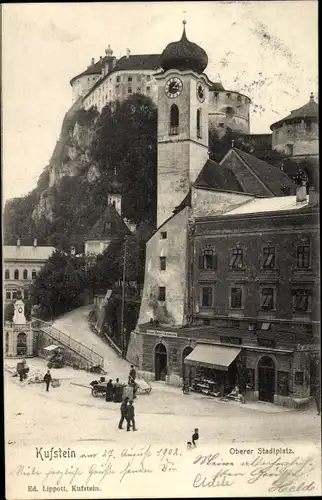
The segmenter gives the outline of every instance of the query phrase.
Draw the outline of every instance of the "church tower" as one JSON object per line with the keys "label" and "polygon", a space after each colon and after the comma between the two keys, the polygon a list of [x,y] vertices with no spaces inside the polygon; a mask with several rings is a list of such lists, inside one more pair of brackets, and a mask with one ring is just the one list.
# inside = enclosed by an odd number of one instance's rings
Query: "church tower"
{"label": "church tower", "polygon": [[182,202],[189,192],[191,185],[196,179],[208,158],[208,106],[209,90],[211,83],[208,78],[203,72],[207,65],[208,59],[206,52],[200,47],[187,39],[185,28],[186,21],[184,21],[183,33],[180,41],[168,44],[161,56],[161,65],[163,72],[155,76],[158,86],[158,132],[157,227],[164,223],[167,219],[173,215],[173,210]]}

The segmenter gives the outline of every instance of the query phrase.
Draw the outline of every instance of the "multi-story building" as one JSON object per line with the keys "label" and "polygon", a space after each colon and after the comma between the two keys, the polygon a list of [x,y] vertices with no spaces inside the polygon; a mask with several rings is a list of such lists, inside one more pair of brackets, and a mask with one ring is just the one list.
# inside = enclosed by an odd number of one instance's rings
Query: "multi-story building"
{"label": "multi-story building", "polygon": [[6,245],[3,247],[4,261],[4,287],[5,299],[6,301],[15,300],[19,296],[25,299],[29,299],[29,290],[33,280],[35,279],[40,270],[54,251],[56,249],[51,246],[37,246],[37,241],[35,238],[32,246],[24,246],[18,238],[16,246],[10,246]]}
{"label": "multi-story building", "polygon": [[[180,383],[186,374],[185,365],[194,367],[187,374],[192,378],[211,367],[213,377],[217,377],[226,392],[234,387],[242,369],[249,385],[249,394],[253,397],[287,404],[297,398],[303,400],[309,397],[309,358],[306,351],[297,348],[298,344],[312,346],[314,332],[310,309],[316,314],[318,300],[313,292],[316,276],[308,268],[316,259],[317,224],[312,213],[312,191],[309,208],[304,184],[297,188],[284,172],[253,156],[233,147],[219,164],[208,158],[209,101],[212,84],[204,72],[207,65],[207,55],[204,50],[187,40],[184,29],[182,39],[167,46],[161,59],[162,71],[156,77],[158,88],[158,166],[157,229],[146,245],[146,263],[143,295],[137,328],[131,335],[127,355],[146,376],[171,383]],[[286,269],[293,257],[293,244],[297,247],[294,272]],[[257,341],[261,330],[266,333],[266,346]],[[309,307],[300,304],[302,294]],[[283,343],[276,339],[283,330]],[[263,269],[263,254],[268,260]],[[273,258],[275,267],[269,267]],[[222,266],[219,275],[219,260]]]}

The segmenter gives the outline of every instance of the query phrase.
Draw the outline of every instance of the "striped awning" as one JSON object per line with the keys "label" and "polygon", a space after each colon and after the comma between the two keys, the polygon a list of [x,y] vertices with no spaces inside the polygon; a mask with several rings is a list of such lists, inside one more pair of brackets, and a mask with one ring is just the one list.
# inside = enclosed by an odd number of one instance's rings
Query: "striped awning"
{"label": "striped awning", "polygon": [[234,361],[241,351],[241,348],[216,345],[204,344],[198,344],[192,352],[184,359],[184,363],[190,365],[198,366],[199,365],[216,369],[224,371],[227,371],[232,362]]}

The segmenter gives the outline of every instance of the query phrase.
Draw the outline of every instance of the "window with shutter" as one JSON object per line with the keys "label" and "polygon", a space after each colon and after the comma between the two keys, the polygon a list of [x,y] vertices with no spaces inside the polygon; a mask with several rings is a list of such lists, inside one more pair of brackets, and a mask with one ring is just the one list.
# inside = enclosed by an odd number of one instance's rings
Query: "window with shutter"
{"label": "window with shutter", "polygon": [[262,309],[268,310],[273,309],[274,305],[274,289],[272,288],[263,288],[261,292],[261,302],[260,304]]}
{"label": "window with shutter", "polygon": [[241,248],[234,248],[231,253],[230,266],[230,268],[236,270],[241,269],[244,267],[243,254],[243,249]]}
{"label": "window with shutter", "polygon": [[265,247],[263,250],[263,268],[267,269],[271,269],[275,267],[275,248],[273,247]]}
{"label": "window with shutter", "polygon": [[295,311],[308,311],[309,307],[309,294],[308,290],[304,290],[300,289],[301,290],[296,290],[293,295],[293,307]]}

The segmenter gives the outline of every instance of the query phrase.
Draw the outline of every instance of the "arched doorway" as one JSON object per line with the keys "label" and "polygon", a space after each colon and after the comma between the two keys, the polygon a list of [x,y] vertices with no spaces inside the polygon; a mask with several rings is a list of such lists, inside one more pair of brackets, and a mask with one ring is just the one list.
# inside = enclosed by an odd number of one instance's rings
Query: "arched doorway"
{"label": "arched doorway", "polygon": [[259,360],[258,367],[258,382],[259,400],[263,401],[274,402],[275,384],[275,367],[274,362],[272,358],[268,356],[264,356]]}
{"label": "arched doorway", "polygon": [[17,354],[18,356],[25,355],[27,352],[27,336],[24,332],[20,332],[17,337]]}
{"label": "arched doorway", "polygon": [[155,379],[156,381],[160,380],[164,381],[167,374],[167,352],[166,347],[162,344],[158,344],[155,349]]}
{"label": "arched doorway", "polygon": [[190,387],[191,385],[192,379],[191,366],[187,365],[184,363],[184,359],[193,351],[193,348],[189,346],[188,346],[186,347],[185,347],[182,353],[182,376],[184,380],[188,379],[189,385]]}

